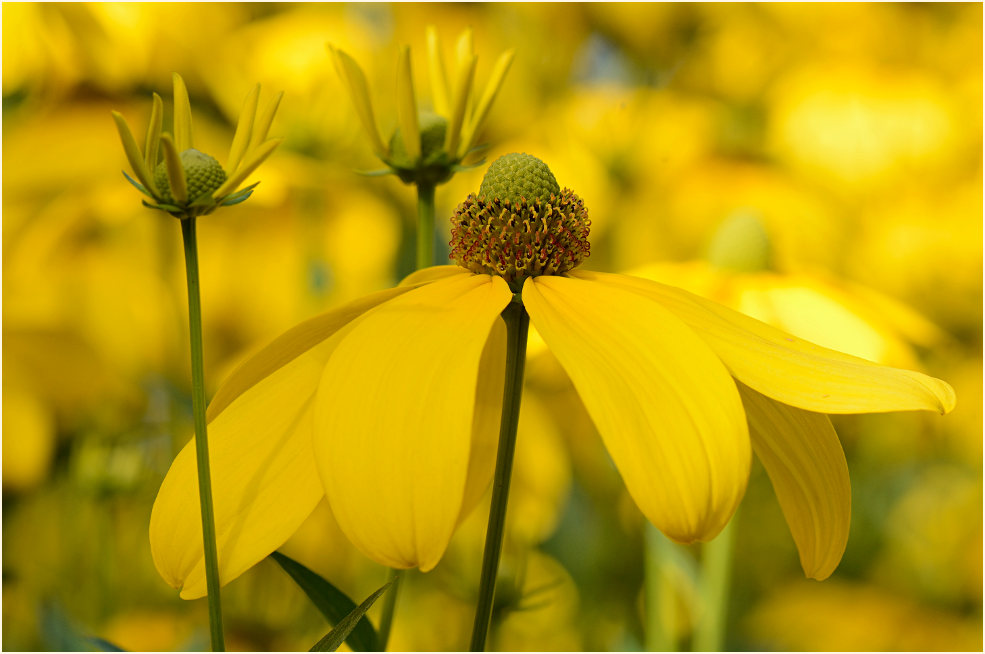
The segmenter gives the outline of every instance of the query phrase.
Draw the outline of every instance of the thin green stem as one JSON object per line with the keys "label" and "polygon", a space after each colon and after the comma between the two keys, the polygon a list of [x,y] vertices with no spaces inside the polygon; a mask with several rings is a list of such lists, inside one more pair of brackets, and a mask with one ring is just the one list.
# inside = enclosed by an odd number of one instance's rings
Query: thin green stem
{"label": "thin green stem", "polygon": [[501,313],[507,328],[506,372],[498,449],[491,504],[486,537],[479,591],[470,649],[472,651],[484,651],[492,614],[496,580],[505,529],[506,512],[515,448],[524,370],[529,317],[522,304],[513,302]]}
{"label": "thin green stem", "polygon": [[395,569],[390,569],[389,577],[388,581],[393,582],[385,597],[378,630],[378,645],[380,651],[386,651],[396,606],[401,570]]}
{"label": "thin green stem", "polygon": [[196,457],[199,485],[208,604],[211,641],[213,651],[224,651],[224,645],[216,539],[205,412],[205,400],[201,310],[196,231],[196,217],[180,219],[185,255],[188,292],[194,421]]}
{"label": "thin green stem", "polygon": [[680,648],[677,627],[679,620],[672,548],[676,546],[647,520],[644,533],[645,549],[645,647],[647,651],[676,651]]}
{"label": "thin green stem", "polygon": [[431,184],[420,183],[417,185],[418,193],[417,251],[416,258],[416,269],[420,270],[434,265],[434,248],[436,220],[435,215],[435,185]]}
{"label": "thin green stem", "polygon": [[721,651],[724,645],[733,543],[733,518],[720,534],[712,541],[704,545],[699,583],[702,611],[695,629],[693,647],[695,651]]}

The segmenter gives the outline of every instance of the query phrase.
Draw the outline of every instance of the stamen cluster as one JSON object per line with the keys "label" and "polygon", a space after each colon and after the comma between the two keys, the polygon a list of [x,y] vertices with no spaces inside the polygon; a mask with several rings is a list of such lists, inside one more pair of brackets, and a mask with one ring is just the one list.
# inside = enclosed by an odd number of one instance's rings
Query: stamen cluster
{"label": "stamen cluster", "polygon": [[522,282],[525,278],[541,275],[560,275],[574,268],[590,255],[590,247],[588,239],[590,222],[582,199],[566,188],[559,195],[551,194],[548,199],[528,201],[525,197],[512,202],[486,196],[481,199],[472,194],[457,208],[452,218],[451,260],[474,273],[499,276],[512,285]]}

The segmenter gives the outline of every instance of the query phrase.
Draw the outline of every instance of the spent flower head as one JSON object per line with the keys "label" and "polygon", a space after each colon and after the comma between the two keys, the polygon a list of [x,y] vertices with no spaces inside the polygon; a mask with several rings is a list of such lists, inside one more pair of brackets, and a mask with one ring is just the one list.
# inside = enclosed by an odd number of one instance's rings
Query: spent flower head
{"label": "spent flower head", "polygon": [[247,97],[240,115],[228,158],[224,168],[214,157],[193,148],[191,111],[186,85],[178,73],[173,74],[174,90],[174,116],[173,135],[162,132],[163,102],[158,94],[154,93],[152,111],[143,148],[138,145],[126,121],[119,112],[112,112],[128,160],[137,179],[124,175],[135,187],[149,197],[153,202],[143,201],[145,206],[165,211],[178,218],[188,218],[209,214],[220,206],[228,206],[247,200],[257,183],[238,189],[246,179],[273,151],[284,139],[268,139],[267,135],[283,94],[279,94],[258,114],[260,86],[256,86]]}
{"label": "spent flower head", "polygon": [[369,139],[374,152],[389,168],[384,172],[396,174],[406,183],[440,184],[445,182],[456,172],[463,169],[461,162],[473,151],[478,134],[502,85],[514,55],[512,49],[500,55],[481,96],[475,93],[474,80],[478,57],[474,54],[471,30],[464,30],[457,42],[453,77],[449,79],[437,32],[432,25],[427,32],[431,109],[419,109],[412,76],[410,49],[406,46],[399,52],[396,85],[398,125],[389,139],[384,139],[377,125],[365,75],[356,61],[344,51],[329,45],[337,71],[347,88],[361,123]]}

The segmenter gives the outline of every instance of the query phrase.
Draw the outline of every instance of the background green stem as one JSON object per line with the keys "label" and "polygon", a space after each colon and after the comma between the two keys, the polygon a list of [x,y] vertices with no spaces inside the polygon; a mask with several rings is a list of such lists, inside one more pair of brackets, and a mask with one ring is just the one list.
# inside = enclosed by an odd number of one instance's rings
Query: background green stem
{"label": "background green stem", "polygon": [[474,651],[483,651],[492,616],[496,580],[505,529],[506,511],[514,456],[524,372],[526,345],[529,326],[529,317],[522,304],[512,303],[501,313],[507,328],[506,372],[499,442],[489,518],[486,537],[479,591],[470,649]]}
{"label": "background green stem", "polygon": [[434,265],[435,217],[435,185],[420,183],[416,186],[418,190],[418,208],[416,270],[420,270]]}
{"label": "background green stem", "polygon": [[673,550],[676,546],[647,520],[644,533],[645,551],[645,650],[650,651],[677,651],[679,647],[678,627],[679,615],[675,575]]}
{"label": "background green stem", "polygon": [[701,602],[701,613],[696,626],[693,644],[694,651],[721,651],[724,645],[733,543],[733,527],[736,517],[733,518],[713,541],[704,545],[699,583]]}
{"label": "background green stem", "polygon": [[206,424],[201,309],[196,230],[196,217],[180,219],[185,255],[188,293],[194,424],[195,428],[195,443],[201,513],[211,641],[213,651],[224,651],[224,646],[215,527]]}
{"label": "background green stem", "polygon": [[389,580],[392,584],[385,597],[378,630],[378,644],[380,651],[386,651],[395,611],[401,570],[396,569],[390,569]]}

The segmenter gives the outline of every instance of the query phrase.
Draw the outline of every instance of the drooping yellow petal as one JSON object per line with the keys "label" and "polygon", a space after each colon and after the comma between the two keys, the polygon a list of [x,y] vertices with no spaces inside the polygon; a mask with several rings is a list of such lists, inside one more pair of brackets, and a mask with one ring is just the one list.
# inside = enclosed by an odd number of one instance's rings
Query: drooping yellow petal
{"label": "drooping yellow petal", "polygon": [[759,392],[782,403],[816,412],[837,414],[915,410],[930,410],[946,413],[953,409],[955,402],[954,391],[947,383],[917,372],[883,366],[809,343],[742,314],[690,293],[652,281],[627,276],[579,271],[570,274],[574,277],[602,282],[613,288],[625,288],[659,302],[701,335],[737,379]]}
{"label": "drooping yellow petal", "polygon": [[446,277],[457,275],[468,271],[458,265],[442,265],[440,266],[433,266],[416,271],[404,278],[399,284],[399,286],[417,285],[421,283],[437,281]]}
{"label": "drooping yellow petal", "polygon": [[477,57],[473,55],[460,65],[456,77],[452,107],[448,122],[444,146],[444,151],[453,155],[458,151],[461,140],[461,133],[468,107],[477,61]]}
{"label": "drooping yellow petal", "polygon": [[186,86],[180,74],[174,73],[173,78],[174,93],[173,106],[174,141],[179,153],[193,147],[192,130],[192,118],[189,98]]}
{"label": "drooping yellow petal", "polygon": [[467,122],[462,134],[462,142],[459,148],[458,156],[464,156],[473,145],[476,138],[502,85],[514,57],[514,51],[510,50],[502,54],[497,61],[492,75],[486,86],[482,97],[474,112]]}
{"label": "drooping yellow petal", "polygon": [[751,453],[745,418],[735,384],[717,357],[688,327],[656,303],[631,292],[587,280],[542,276],[526,280],[522,296],[531,320],[572,381],[635,501],[647,518],[672,539],[685,543],[713,538],[731,518],[746,488]]}
{"label": "drooping yellow petal", "polygon": [[421,155],[420,130],[411,68],[410,51],[409,46],[404,46],[400,52],[397,73],[397,112],[402,138],[407,154],[412,161],[416,161]]}
{"label": "drooping yellow petal", "polygon": [[851,493],[848,467],[842,447],[828,416],[788,406],[777,402],[739,383],[738,387],[749,423],[753,449],[766,469],[797,547],[804,572],[809,577],[822,581],[830,576],[840,562],[848,540],[851,511]]}
{"label": "drooping yellow petal", "polygon": [[[153,93],[152,111],[145,140],[144,156],[144,160],[147,170],[152,172],[156,168],[159,151],[159,144],[162,131],[163,115],[163,101],[157,93]],[[149,189],[153,194],[157,194],[158,190],[156,188]]]}
{"label": "drooping yellow petal", "polygon": [[227,176],[233,174],[241,161],[252,138],[254,120],[256,115],[260,90],[261,85],[257,84],[244,101],[238,120],[225,170]]}
{"label": "drooping yellow petal", "polygon": [[187,187],[184,169],[181,163],[180,156],[176,144],[168,134],[161,135],[161,143],[163,147],[164,160],[166,164],[168,181],[172,196],[177,204],[184,204],[187,200]]}
{"label": "drooping yellow petal", "polygon": [[492,479],[495,467],[498,445],[505,377],[506,351],[506,325],[500,318],[494,322],[480,360],[476,389],[469,463],[465,491],[459,516],[459,522],[468,516],[482,498]]}
{"label": "drooping yellow petal", "polygon": [[353,323],[326,365],[316,401],[315,420],[316,428],[315,455],[329,502],[344,533],[364,554],[385,565],[398,568],[419,567],[424,572],[434,567],[446,548],[463,507],[480,360],[494,323],[513,296],[503,279],[462,273],[405,293],[373,309]]}
{"label": "drooping yellow petal", "polygon": [[250,176],[277,147],[284,139],[276,138],[267,141],[249,152],[245,160],[243,160],[238,169],[218,188],[212,194],[212,198],[220,198],[232,192]]}
{"label": "drooping yellow petal", "polygon": [[207,419],[211,421],[237,398],[269,375],[331,336],[337,331],[368,310],[411,289],[413,287],[401,287],[377,292],[354,301],[297,325],[283,334],[238,366],[222,384],[208,406]]}
{"label": "drooping yellow petal", "polygon": [[441,116],[447,117],[450,113],[448,83],[438,35],[434,26],[430,24],[427,28],[427,40],[429,71],[432,99],[434,111]]}
{"label": "drooping yellow petal", "polygon": [[125,153],[133,171],[141,183],[149,190],[153,188],[151,172],[146,167],[143,156],[124,117],[119,112],[113,111],[111,113],[118,130]]}
{"label": "drooping yellow petal", "polygon": [[[335,341],[331,338],[272,372],[239,396],[209,424],[208,431],[220,577],[222,583],[228,583],[286,541],[314,509],[323,494],[312,452],[312,402],[325,362]],[[178,454],[162,485],[151,513],[150,532],[151,552],[160,575],[173,586],[182,589],[181,596],[188,599],[204,596],[206,589],[194,440]]]}
{"label": "drooping yellow petal", "polygon": [[366,80],[361,69],[354,59],[344,52],[331,45],[329,45],[337,70],[348,90],[358,117],[369,139],[374,152],[378,156],[383,157],[387,155],[388,150],[383,141],[376,123]]}

